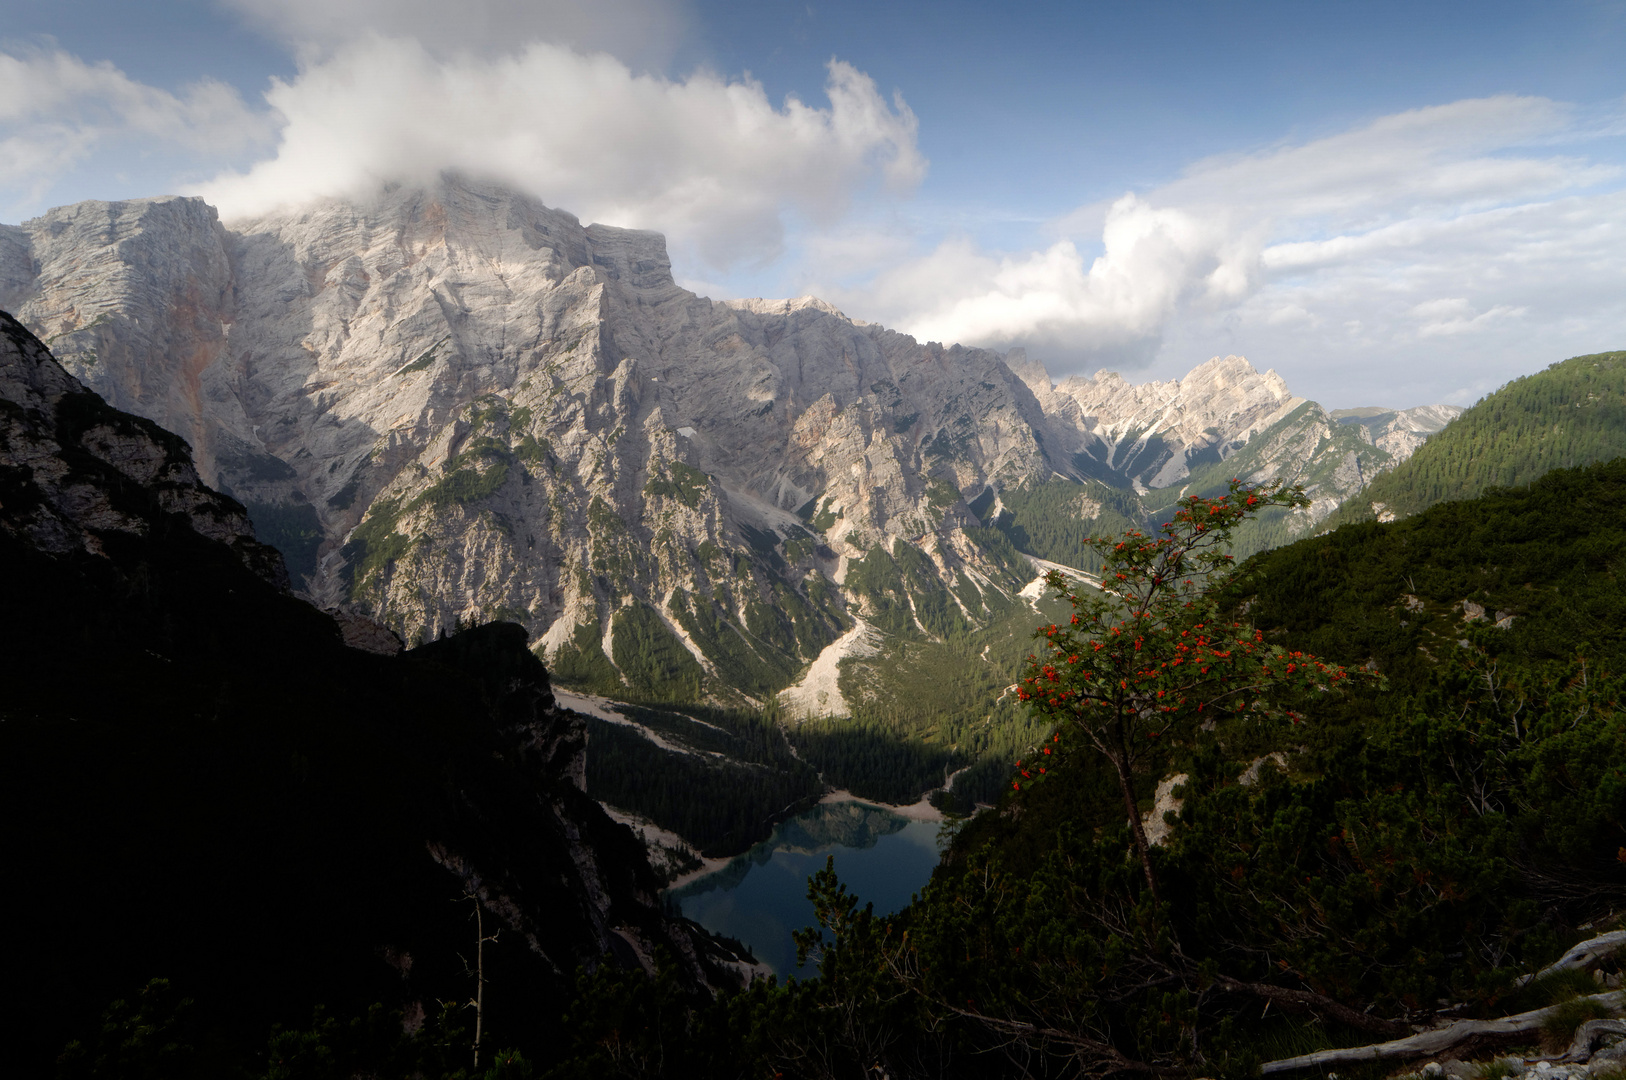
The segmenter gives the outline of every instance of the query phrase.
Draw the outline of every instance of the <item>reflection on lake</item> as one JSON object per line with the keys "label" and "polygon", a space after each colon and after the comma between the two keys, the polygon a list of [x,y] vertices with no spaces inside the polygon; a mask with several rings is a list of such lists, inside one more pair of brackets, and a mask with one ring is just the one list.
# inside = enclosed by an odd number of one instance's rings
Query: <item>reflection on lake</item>
{"label": "reflection on lake", "polygon": [[873,901],[877,914],[900,910],[925,885],[939,860],[936,821],[912,821],[886,810],[855,802],[825,803],[778,826],[771,837],[717,871],[668,893],[686,917],[717,933],[741,940],[778,975],[814,975],[813,967],[797,970],[791,932],[816,923],[812,906],[806,898],[808,878],[823,867],[828,856],[834,855],[836,873],[861,904]]}

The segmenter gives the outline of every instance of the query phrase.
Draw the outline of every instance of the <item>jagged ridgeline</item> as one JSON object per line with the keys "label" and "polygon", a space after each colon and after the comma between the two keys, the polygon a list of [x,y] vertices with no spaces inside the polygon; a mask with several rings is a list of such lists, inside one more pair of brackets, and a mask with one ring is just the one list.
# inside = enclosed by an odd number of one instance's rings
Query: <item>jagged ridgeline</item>
{"label": "jagged ridgeline", "polygon": [[[1076,562],[1078,533],[1152,520],[1183,491],[1207,490],[1233,475],[1305,481],[1318,502],[1304,519],[1266,523],[1246,544],[1261,547],[1312,525],[1423,437],[1409,416],[1346,426],[1236,356],[1207,362],[1181,381],[1134,386],[1111,372],[1056,382],[1024,356],[922,342],[848,317],[816,299],[711,301],[676,286],[660,235],[589,224],[504,189],[449,175],[424,188],[391,187],[361,202],[328,201],[226,225],[197,198],[80,203],[0,232],[0,303],[52,344],[68,369],[112,402],[181,434],[194,449],[201,475],[245,504],[261,536],[286,552],[295,586],[325,606],[342,605],[385,622],[410,642],[499,618],[523,624],[564,684],[655,704],[702,701],[761,709],[823,658],[843,670],[865,656],[920,662],[923,648],[999,631],[1036,573],[1029,556]],[[907,705],[882,683],[848,696],[844,675],[785,698],[793,714],[897,713]]]}
{"label": "jagged ridgeline", "polygon": [[1375,480],[1359,499],[1347,502],[1325,524],[1330,528],[1352,521],[1406,517],[1442,501],[1470,498],[1490,488],[1526,485],[1552,470],[1575,467],[1626,455],[1626,352],[1609,352],[1574,357],[1509,383],[1467,410],[1436,438],[1393,471]]}

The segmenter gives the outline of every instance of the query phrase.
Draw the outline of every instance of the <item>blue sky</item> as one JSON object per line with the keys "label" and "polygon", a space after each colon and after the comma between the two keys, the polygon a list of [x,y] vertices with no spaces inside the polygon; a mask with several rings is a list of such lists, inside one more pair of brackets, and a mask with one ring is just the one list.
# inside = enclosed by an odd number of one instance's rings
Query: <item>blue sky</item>
{"label": "blue sky", "polygon": [[679,281],[709,296],[817,294],[862,317],[931,339],[1027,349],[1058,375],[1110,367],[1136,379],[1175,377],[1213,354],[1239,353],[1328,405],[1469,402],[1511,378],[1572,354],[1626,345],[1626,3],[851,3],[484,0],[454,6],[425,0],[0,0],[0,221],[17,222],[65,202],[181,192],[205,194],[230,221],[324,194],[360,197],[383,179],[417,180],[442,167],[487,172],[584,218],[667,232]]}

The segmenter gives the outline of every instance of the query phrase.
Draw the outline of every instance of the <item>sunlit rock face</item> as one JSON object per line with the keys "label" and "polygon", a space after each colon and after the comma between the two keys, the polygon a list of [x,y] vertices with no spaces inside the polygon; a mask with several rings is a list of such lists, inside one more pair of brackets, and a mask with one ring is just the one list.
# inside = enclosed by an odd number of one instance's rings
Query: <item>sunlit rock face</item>
{"label": "sunlit rock face", "polygon": [[296,586],[320,602],[371,616],[409,640],[498,617],[522,622],[549,652],[627,678],[631,653],[657,637],[676,651],[646,678],[684,678],[758,698],[784,684],[879,601],[846,586],[847,567],[879,548],[973,624],[1015,584],[963,530],[979,523],[967,506],[988,488],[1090,477],[1142,491],[1168,487],[1266,437],[1273,449],[1246,461],[1249,476],[1311,479],[1321,507],[1346,499],[1402,450],[1348,431],[1349,448],[1325,413],[1235,356],[1209,361],[1178,382],[1134,385],[1109,372],[1056,384],[1024,355],[927,343],[849,318],[817,299],[709,301],[675,285],[661,235],[590,224],[498,187],[447,176],[430,189],[389,187],[366,203],[328,201],[225,225],[197,198],[78,204],[0,231],[0,303],[50,344],[67,369],[118,407],[152,418],[190,442],[202,477],[245,503],[260,535],[284,550]]}

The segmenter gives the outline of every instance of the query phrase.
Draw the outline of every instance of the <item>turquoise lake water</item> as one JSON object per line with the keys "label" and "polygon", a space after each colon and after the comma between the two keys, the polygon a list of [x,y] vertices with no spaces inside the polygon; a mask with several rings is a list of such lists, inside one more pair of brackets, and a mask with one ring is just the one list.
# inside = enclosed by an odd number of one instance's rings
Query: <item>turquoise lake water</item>
{"label": "turquoise lake water", "polygon": [[717,871],[668,893],[684,915],[715,932],[742,941],[778,975],[807,977],[816,973],[811,968],[797,970],[791,931],[816,924],[812,906],[806,898],[808,878],[824,867],[827,858],[833,855],[839,880],[863,903],[873,902],[877,913],[889,913],[904,907],[926,883],[939,860],[936,822],[912,821],[889,811],[857,802],[826,803],[777,827],[771,837]]}

